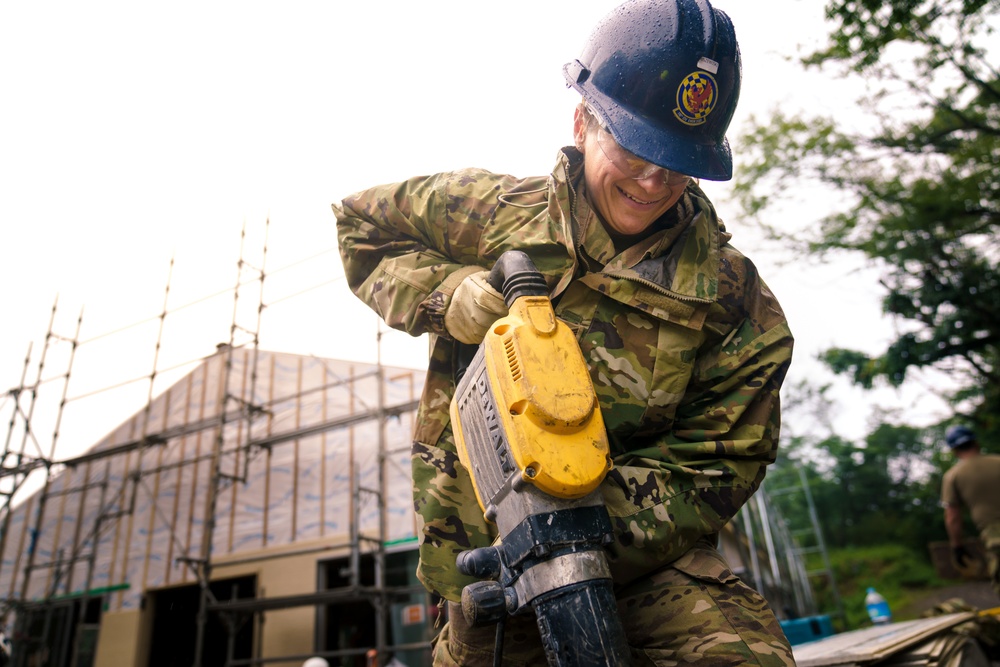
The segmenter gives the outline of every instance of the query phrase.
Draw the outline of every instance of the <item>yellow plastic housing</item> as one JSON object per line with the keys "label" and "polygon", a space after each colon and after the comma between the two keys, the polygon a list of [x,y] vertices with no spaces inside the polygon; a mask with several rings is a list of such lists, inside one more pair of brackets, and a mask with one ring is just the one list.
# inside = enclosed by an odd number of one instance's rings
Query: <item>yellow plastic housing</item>
{"label": "yellow plastic housing", "polygon": [[598,487],[611,465],[606,431],[588,369],[575,337],[566,325],[555,317],[550,301],[545,296],[526,296],[517,299],[511,307],[508,316],[497,321],[484,339],[486,369],[515,464],[523,479],[552,496],[563,498],[580,498]]}

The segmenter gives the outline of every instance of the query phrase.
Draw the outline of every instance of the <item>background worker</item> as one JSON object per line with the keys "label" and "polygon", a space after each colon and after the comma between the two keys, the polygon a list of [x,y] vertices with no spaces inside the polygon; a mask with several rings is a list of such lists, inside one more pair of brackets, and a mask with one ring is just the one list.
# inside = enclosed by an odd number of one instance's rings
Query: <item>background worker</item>
{"label": "background worker", "polygon": [[[458,460],[448,412],[454,389],[454,342],[480,344],[489,326],[507,312],[502,297],[485,282],[486,272],[505,250],[524,250],[546,279],[557,315],[574,331],[589,368],[608,433],[614,465],[600,488],[614,525],[615,539],[608,552],[619,611],[635,665],[663,665],[702,660],[712,664],[794,665],[790,647],[765,599],[735,576],[717,549],[718,533],[757,489],[776,454],[779,426],[779,390],[792,356],[792,338],[781,308],[750,261],[729,244],[730,236],[697,179],[726,180],[732,176],[732,156],[725,134],[738,100],[741,76],[739,51],[731,19],[704,0],[630,0],[608,15],[591,34],[579,59],[564,66],[566,81],[584,98],[573,116],[573,145],[561,149],[551,175],[521,178],[471,168],[370,188],[334,204],[340,250],[350,288],[391,326],[418,335],[429,332],[432,350],[412,448],[415,508],[421,523],[419,577],[425,586],[448,601],[449,620],[435,640],[435,665],[492,665],[494,628],[470,628],[458,605],[463,587],[473,581],[455,568],[459,552],[491,545],[497,533],[478,507],[469,475]],[[534,619],[521,615],[508,619],[503,648],[505,665],[546,664]]]}
{"label": "background worker", "polygon": [[955,562],[963,568],[973,557],[963,545],[963,524],[964,512],[968,511],[985,547],[987,570],[994,590],[1000,597],[1000,456],[982,453],[974,432],[967,427],[959,425],[951,428],[946,432],[945,442],[958,461],[944,473],[941,498],[944,506],[944,521]]}

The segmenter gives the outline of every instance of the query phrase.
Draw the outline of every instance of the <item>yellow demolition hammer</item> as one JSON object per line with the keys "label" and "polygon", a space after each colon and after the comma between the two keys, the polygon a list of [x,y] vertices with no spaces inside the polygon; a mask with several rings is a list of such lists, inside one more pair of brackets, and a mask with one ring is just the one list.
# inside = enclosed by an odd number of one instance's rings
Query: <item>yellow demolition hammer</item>
{"label": "yellow demolition hammer", "polygon": [[[508,614],[534,613],[549,665],[564,667],[629,665],[628,648],[618,614],[604,546],[613,540],[612,526],[598,488],[612,464],[602,415],[584,357],[571,330],[555,316],[544,279],[525,252],[508,251],[497,260],[487,281],[503,294],[510,313],[493,324],[471,359],[458,360],[458,387],[449,409],[460,460],[471,475],[478,500],[486,518],[497,526],[499,539],[494,545],[460,553],[456,564],[463,573],[481,580],[463,589],[462,612],[473,626],[497,625],[497,664],[502,650],[504,620]],[[473,346],[465,346],[466,358]]]}

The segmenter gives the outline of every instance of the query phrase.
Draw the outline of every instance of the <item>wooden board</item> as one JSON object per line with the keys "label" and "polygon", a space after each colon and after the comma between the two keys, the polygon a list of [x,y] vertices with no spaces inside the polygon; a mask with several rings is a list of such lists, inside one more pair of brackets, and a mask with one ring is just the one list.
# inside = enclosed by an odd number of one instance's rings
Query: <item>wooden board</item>
{"label": "wooden board", "polygon": [[793,647],[793,653],[798,667],[820,667],[832,665],[864,665],[886,658],[922,642],[957,625],[974,618],[975,614],[971,612],[958,613],[861,629],[836,635],[825,639]]}

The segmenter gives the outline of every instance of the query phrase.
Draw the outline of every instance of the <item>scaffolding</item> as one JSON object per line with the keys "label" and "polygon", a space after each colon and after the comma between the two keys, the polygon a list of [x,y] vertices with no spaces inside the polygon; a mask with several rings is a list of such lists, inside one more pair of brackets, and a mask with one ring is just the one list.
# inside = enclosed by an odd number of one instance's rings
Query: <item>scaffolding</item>
{"label": "scaffolding", "polygon": [[[33,382],[28,380],[34,350],[29,346],[19,384],[8,392],[1,407],[9,404],[10,414],[0,466],[0,558],[13,553],[13,562],[0,561],[0,575],[10,580],[2,600],[4,622],[15,619],[14,665],[26,664],[30,653],[43,650],[48,664],[81,667],[94,659],[82,645],[93,641],[91,601],[142,595],[126,581],[125,571],[136,550],[146,556],[138,587],[143,590],[151,578],[149,557],[156,532],[168,532],[167,573],[171,563],[182,564],[199,588],[193,666],[202,666],[207,630],[213,616],[222,619],[228,631],[226,665],[259,665],[302,660],[312,655],[335,657],[358,655],[382,666],[396,650],[427,650],[427,641],[391,644],[388,611],[394,602],[428,594],[418,584],[391,585],[386,578],[387,546],[390,542],[388,490],[393,459],[409,447],[391,447],[386,429],[417,409],[412,377],[408,396],[386,399],[387,372],[380,353],[373,369],[344,377],[326,361],[313,358],[313,366],[324,366],[321,385],[302,388],[303,360],[299,358],[297,400],[307,392],[321,392],[322,414],[310,421],[275,431],[276,405],[290,396],[274,397],[275,356],[271,355],[269,397],[259,395],[260,331],[266,307],[267,220],[259,266],[247,261],[247,227],[242,230],[228,341],[218,345],[215,353],[186,363],[205,369],[196,381],[194,370],[188,377],[183,420],[171,424],[171,389],[157,398],[154,386],[165,370],[159,367],[174,266],[171,259],[162,308],[155,318],[158,325],[151,370],[145,404],[128,426],[129,437],[115,443],[115,434],[82,455],[57,459],[57,444],[68,394],[76,350],[89,341],[81,341],[82,310],[72,336],[59,336],[55,330],[58,299],[54,305]],[[305,594],[265,597],[260,589],[251,597],[219,599],[212,586],[217,567],[213,547],[226,537],[231,548],[235,538],[235,495],[250,483],[254,470],[269,469],[276,447],[291,449],[297,465],[300,443],[320,437],[325,450],[327,434],[376,423],[375,475],[363,472],[351,441],[348,465],[350,516],[345,538],[310,548],[319,553],[348,553],[347,586]],[[261,628],[267,613],[298,607],[314,607],[318,617],[325,605],[346,600],[365,600],[373,607],[376,631],[374,644],[358,648],[263,657],[259,642],[248,660],[234,656],[234,637],[248,621]],[[38,392],[54,379],[44,377],[51,349],[62,342],[70,346],[64,371],[56,377],[63,385],[47,450],[36,432]],[[349,415],[327,416],[327,395],[335,387],[351,394]],[[212,361],[221,367],[216,381],[215,414],[204,415]],[[205,488],[200,540],[194,540],[196,489]],[[57,548],[66,541],[61,518],[52,524],[51,516],[74,516],[68,550]],[[200,382],[202,414],[189,415],[195,383]],[[374,531],[363,530],[363,512],[375,505]],[[114,555],[98,582],[99,551]],[[373,582],[363,581],[363,559],[372,559]],[[166,488],[174,489],[169,511],[159,505]],[[376,384],[375,406],[359,386]],[[182,498],[182,476],[190,476],[190,498]],[[320,535],[325,524],[326,497],[319,504]],[[180,441],[181,452],[173,461],[167,445]],[[50,559],[43,559],[42,538],[51,541]],[[229,508],[229,526],[220,526],[225,502]],[[183,451],[190,437],[196,442],[191,458]],[[145,547],[132,550],[136,535],[145,536]],[[202,452],[202,436],[212,433],[211,447]],[[297,514],[293,511],[290,543],[295,542]],[[15,526],[15,497],[20,501],[20,524]],[[263,541],[267,547],[268,525],[265,505]],[[186,502],[189,521],[177,520]],[[76,398],[135,382],[130,380]],[[112,462],[125,466],[116,477]],[[32,493],[27,484],[32,479],[39,488]],[[376,332],[379,351],[383,331]]]}
{"label": "scaffolding", "polygon": [[[70,397],[68,391],[78,349],[121,330],[81,340],[82,310],[69,337],[56,334],[57,299],[31,382],[32,346],[28,348],[19,384],[4,399],[11,410],[0,467],[0,591],[4,617],[16,619],[15,665],[26,665],[29,652],[63,645],[65,654],[48,654],[49,665],[90,666],[97,634],[95,603],[113,601],[120,608],[145,604],[144,593],[189,584],[198,588],[191,614],[194,620],[193,667],[202,667],[212,624],[220,621],[226,635],[224,663],[227,667],[299,662],[314,655],[383,666],[394,652],[428,653],[428,638],[406,641],[392,637],[390,615],[402,605],[431,611],[433,601],[415,580],[401,581],[388,576],[397,543],[412,546],[417,534],[412,508],[408,467],[410,430],[401,421],[415,414],[422,371],[390,376],[381,354],[384,332],[379,324],[375,334],[377,358],[358,373],[326,359],[262,351],[259,343],[267,308],[309,290],[279,298],[266,299],[271,277],[289,267],[267,273],[269,219],[265,223],[259,263],[250,262],[246,226],[241,231],[235,286],[196,301],[232,295],[227,337],[212,354],[164,368],[161,354],[168,320],[193,304],[169,307],[175,264],[171,258],[161,311],[142,323],[156,325],[151,370],[137,378]],[[764,490],[759,491],[735,521],[750,576],[766,597],[785,600],[802,615],[815,606],[792,536]],[[264,620],[289,610],[311,608],[318,627],[330,606],[351,602],[367,604],[373,612],[374,634],[364,645],[331,648],[317,629],[312,652],[263,650]],[[56,446],[67,403],[127,384],[148,381],[144,403],[131,419],[83,454],[58,459]],[[336,559],[312,591],[268,596],[261,585],[247,595],[242,583],[216,576],[269,558],[336,555]],[[36,432],[38,396],[42,386],[62,382],[47,450]],[[260,510],[260,531],[244,535],[236,520],[238,497],[250,498]],[[279,516],[271,478],[286,467],[292,507]],[[297,499],[315,496],[310,502],[318,527],[298,525]],[[66,344],[65,371],[46,379],[52,349]],[[338,475],[347,487],[340,505],[332,505],[323,484]],[[359,461],[353,435],[362,426],[368,428],[367,460]],[[165,373],[189,368],[184,379],[158,394],[156,390]],[[237,643],[247,627],[256,641],[248,657],[237,656]],[[327,439],[345,435],[340,459],[330,459]],[[334,391],[348,397],[344,413],[329,413]],[[325,533],[335,506],[347,523]],[[150,559],[155,544],[164,553],[158,576]],[[300,412],[308,395],[312,412],[306,419]],[[34,477],[39,490],[28,496],[27,482]],[[319,470],[301,469],[308,458]],[[64,523],[73,528],[70,538],[62,534]],[[279,528],[286,533],[284,540],[273,537]],[[404,510],[393,494],[405,496]],[[317,488],[301,489],[311,479]],[[303,382],[310,371],[319,377]]]}
{"label": "scaffolding", "polygon": [[[787,547],[786,552],[789,559],[793,558],[800,564],[796,576],[801,582],[801,586],[807,591],[812,591],[811,581],[815,579],[825,580],[834,608],[832,614],[846,624],[846,618],[836,579],[823,533],[804,467],[794,464],[798,484],[789,484],[779,489],[768,489],[770,498],[777,504],[783,500],[801,505],[802,499],[807,509],[808,524],[804,525],[789,526],[782,520],[782,530]],[[810,570],[804,568],[805,557],[811,554],[818,554],[820,565]]]}
{"label": "scaffolding", "polygon": [[746,564],[746,572],[742,574],[754,588],[762,594],[781,617],[797,618],[816,615],[818,611],[805,565],[798,542],[771,494],[766,483],[755,493],[741,510],[732,524],[739,537],[740,561]]}

